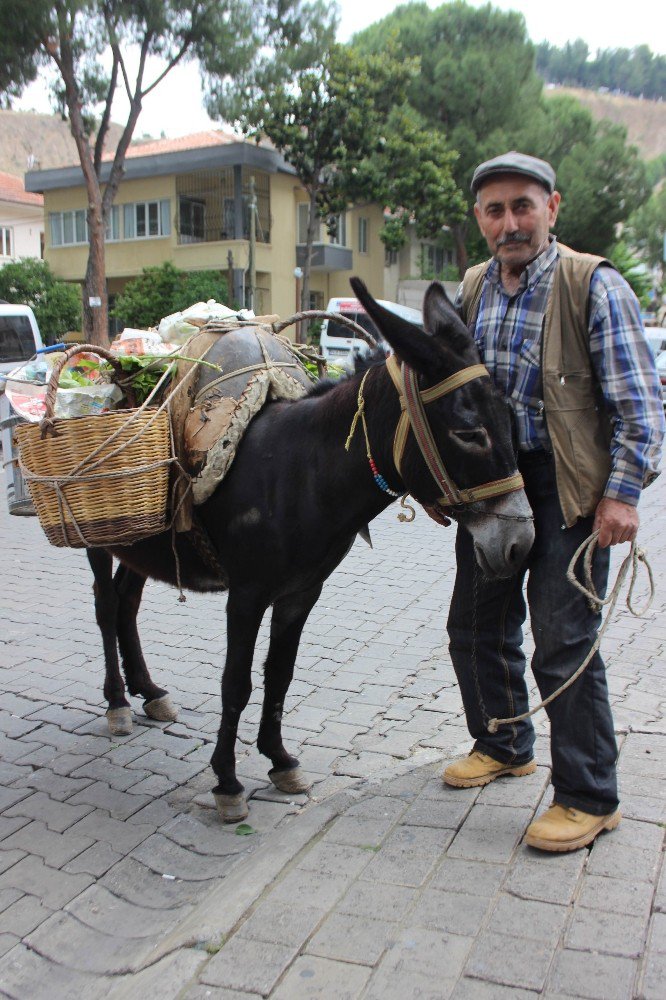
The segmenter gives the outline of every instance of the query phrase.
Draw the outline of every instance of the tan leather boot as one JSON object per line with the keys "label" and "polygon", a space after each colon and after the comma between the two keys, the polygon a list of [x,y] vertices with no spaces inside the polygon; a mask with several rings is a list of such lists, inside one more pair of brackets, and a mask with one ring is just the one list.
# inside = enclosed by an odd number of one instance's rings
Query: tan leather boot
{"label": "tan leather boot", "polygon": [[591,843],[600,832],[615,829],[621,821],[621,814],[619,810],[603,816],[592,815],[574,808],[553,804],[543,815],[529,825],[524,840],[527,845],[550,852],[561,852],[575,850],[586,846]]}
{"label": "tan leather boot", "polygon": [[485,785],[499,777],[506,775],[513,776],[522,776],[534,773],[537,764],[533,760],[521,765],[504,764],[487,755],[477,751],[473,751],[466,757],[458,760],[447,766],[443,773],[443,780],[446,784],[456,787],[475,787]]}

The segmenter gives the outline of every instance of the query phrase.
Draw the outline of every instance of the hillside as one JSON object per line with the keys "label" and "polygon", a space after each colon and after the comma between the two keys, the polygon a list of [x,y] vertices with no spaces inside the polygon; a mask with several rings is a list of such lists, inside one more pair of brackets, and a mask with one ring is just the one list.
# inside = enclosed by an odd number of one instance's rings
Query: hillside
{"label": "hillside", "polygon": [[588,109],[595,119],[606,119],[626,127],[629,142],[637,146],[643,159],[650,160],[666,152],[666,102],[645,100],[637,98],[576,88],[558,87],[543,90],[546,96],[568,95],[576,98]]}
{"label": "hillside", "polygon": [[[0,172],[5,172],[22,178],[29,166],[30,156],[34,168],[45,169],[78,163],[78,154],[67,122],[58,117],[30,112],[19,112],[0,110]],[[596,119],[606,118],[627,128],[629,141],[637,146],[643,158],[649,160],[666,153],[666,103],[567,87],[554,87],[544,90],[545,96],[570,95],[579,100]],[[123,131],[119,125],[112,125],[106,151],[112,150]]]}
{"label": "hillside", "polygon": [[[19,112],[0,110],[0,172],[5,172],[22,178],[28,167],[45,169],[78,163],[78,156],[75,144],[69,129],[69,123],[59,117],[31,112]],[[107,143],[107,150],[113,149],[123,131],[119,125],[112,125],[109,131],[111,141]]]}

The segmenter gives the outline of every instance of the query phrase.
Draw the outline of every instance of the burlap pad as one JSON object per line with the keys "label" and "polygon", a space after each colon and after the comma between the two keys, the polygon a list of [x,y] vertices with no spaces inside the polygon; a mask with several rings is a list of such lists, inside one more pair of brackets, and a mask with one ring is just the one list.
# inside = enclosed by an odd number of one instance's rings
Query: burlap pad
{"label": "burlap pad", "polygon": [[188,377],[188,389],[175,394],[171,412],[176,453],[183,468],[193,477],[190,491],[184,481],[176,485],[176,530],[189,531],[192,524],[192,505],[201,504],[211,496],[230,468],[245,430],[267,400],[301,398],[312,384],[308,374],[286,344],[265,328],[250,325],[218,333],[210,324],[188,344],[187,353],[191,358],[202,358],[221,367],[221,373],[204,366],[189,374],[194,362],[179,362],[175,384]]}

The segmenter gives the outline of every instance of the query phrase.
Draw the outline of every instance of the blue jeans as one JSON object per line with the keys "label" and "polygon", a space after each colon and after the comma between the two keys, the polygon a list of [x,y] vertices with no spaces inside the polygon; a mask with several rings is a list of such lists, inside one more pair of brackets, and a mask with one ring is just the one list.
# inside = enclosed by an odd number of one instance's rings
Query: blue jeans
{"label": "blue jeans", "polygon": [[[521,631],[527,612],[522,588],[526,574],[530,617],[535,646],[532,670],[542,698],[547,697],[574,673],[592,647],[602,616],[590,609],[586,600],[566,579],[567,564],[580,544],[592,531],[593,518],[584,519],[565,529],[556,490],[554,462],[543,452],[520,456],[519,465],[535,519],[535,543],[522,570],[512,578],[494,581],[485,580],[476,564],[471,536],[463,526],[459,527],[456,540],[457,572],[448,621],[451,656],[463,699],[469,731],[475,741],[475,748],[503,763],[522,764],[532,759],[535,735],[530,719],[500,728],[495,735],[487,731],[488,718],[517,716],[529,709]],[[603,662],[598,651],[580,678],[547,707],[551,730],[552,779],[555,802],[601,816],[617,809],[616,744]],[[605,595],[610,557],[608,549],[596,549],[592,575],[599,595]]]}

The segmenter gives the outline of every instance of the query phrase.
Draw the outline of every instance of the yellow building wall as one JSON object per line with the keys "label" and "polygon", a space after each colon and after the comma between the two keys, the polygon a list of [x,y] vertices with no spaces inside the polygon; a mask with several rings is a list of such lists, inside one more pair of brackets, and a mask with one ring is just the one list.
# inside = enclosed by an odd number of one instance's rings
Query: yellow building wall
{"label": "yellow building wall", "polygon": [[[382,298],[384,285],[384,247],[378,235],[383,225],[383,210],[375,205],[354,206],[347,213],[347,246],[352,249],[352,271],[331,272],[328,276],[328,298],[350,296],[354,296],[349,282],[350,277],[357,276],[361,278],[375,297]],[[359,252],[359,220],[362,216],[368,220],[368,253]]]}
{"label": "yellow building wall", "polygon": [[[168,260],[183,271],[218,269],[226,273],[228,252],[232,252],[234,268],[246,269],[248,265],[249,243],[243,240],[179,244],[176,229],[176,176],[122,182],[116,202],[119,207],[121,232],[123,223],[123,204],[169,198],[171,202],[171,232],[169,236],[106,242],[106,267],[110,293],[120,291],[128,279],[138,274],[146,267],[159,265]],[[293,176],[280,173],[270,175],[271,244],[258,243],[256,248],[257,296],[256,309],[286,318],[297,310],[297,282],[295,277],[297,234],[297,204],[305,199],[305,193]],[[375,204],[350,208],[347,213],[347,245],[352,251],[351,271],[312,272],[311,289],[321,293],[324,307],[331,297],[352,295],[348,279],[353,275],[361,276],[374,296],[383,296],[384,250],[379,235],[383,220],[382,210]],[[80,187],[45,192],[46,238],[45,256],[57,277],[71,281],[81,281],[84,277],[88,254],[88,245],[57,247],[50,246],[49,213],[85,208],[87,204],[86,188]],[[358,247],[358,221],[360,217],[368,218],[368,253],[360,253]]]}
{"label": "yellow building wall", "polygon": [[[171,236],[106,242],[106,269],[108,278],[129,277],[140,273],[144,267],[155,266],[172,259],[176,239],[175,228],[175,176],[122,182],[115,204],[119,206],[121,233],[123,205],[128,203],[169,198],[172,204]],[[49,213],[86,208],[88,201],[85,186],[45,192],[46,241],[45,258],[59,279],[81,281],[84,277],[88,255],[88,245],[52,247],[50,243]]]}
{"label": "yellow building wall", "polygon": [[[286,319],[297,310],[296,287],[297,283],[293,273],[296,267],[297,221],[297,194],[302,190],[295,176],[284,174],[271,175],[271,244],[258,246],[257,253],[257,268],[271,273],[272,279],[270,311]],[[293,327],[284,331],[293,338]]]}

